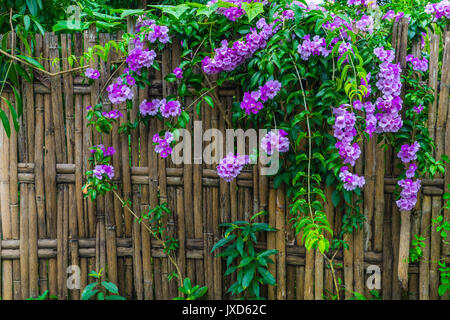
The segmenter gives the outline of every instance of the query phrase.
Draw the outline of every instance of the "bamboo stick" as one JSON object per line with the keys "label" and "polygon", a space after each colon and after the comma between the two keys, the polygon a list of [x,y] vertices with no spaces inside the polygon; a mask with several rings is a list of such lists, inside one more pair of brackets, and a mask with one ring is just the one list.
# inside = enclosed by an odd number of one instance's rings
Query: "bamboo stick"
{"label": "bamboo stick", "polygon": [[[269,225],[276,228],[276,207],[277,191],[274,189],[269,189],[269,203],[268,207],[269,215]],[[268,250],[277,248],[276,241],[276,234],[274,232],[267,234],[267,248]],[[274,264],[269,264],[268,271],[273,275],[275,279],[278,279],[277,272],[277,267],[278,255],[274,260]],[[276,286],[268,286],[268,299],[273,301],[276,297]]]}
{"label": "bamboo stick", "polygon": [[[9,176],[9,170],[10,158],[9,151],[10,149],[9,144],[9,140],[4,130],[0,130],[0,149],[4,151],[0,154],[0,201],[2,225],[1,232],[2,230],[2,239],[12,239],[12,235],[11,214],[9,206],[10,197]],[[13,300],[13,261],[2,261],[2,299],[7,300]],[[6,102],[2,99],[0,106],[4,112],[8,112]]]}

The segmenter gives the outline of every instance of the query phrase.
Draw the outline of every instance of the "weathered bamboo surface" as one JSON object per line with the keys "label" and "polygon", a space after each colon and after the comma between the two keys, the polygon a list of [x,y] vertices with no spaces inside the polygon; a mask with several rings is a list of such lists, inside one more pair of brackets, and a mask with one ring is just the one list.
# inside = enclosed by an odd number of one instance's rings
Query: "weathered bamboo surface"
{"label": "weathered bamboo surface", "polygon": [[[60,299],[80,299],[80,289],[68,289],[68,266],[79,266],[81,288],[91,282],[87,274],[94,269],[107,268],[106,278],[118,284],[121,295],[131,299],[171,299],[177,295],[175,280],[168,282],[167,277],[173,270],[160,242],[152,238],[122,207],[121,203],[110,194],[99,198],[95,204],[83,198],[81,187],[85,180],[84,173],[88,168],[89,147],[100,142],[100,137],[86,126],[86,106],[102,101],[106,111],[112,108],[102,88],[111,75],[110,63],[96,60],[91,65],[101,71],[102,77],[91,87],[77,74],[67,73],[60,77],[48,78],[38,75],[34,84],[23,83],[24,114],[20,124],[20,131],[7,138],[4,130],[0,130],[0,190],[1,232],[0,253],[1,274],[0,289],[2,299],[24,299],[47,291]],[[115,134],[105,137],[103,143],[118,150],[113,158],[119,194],[129,201],[136,212],[141,213],[165,201],[174,214],[168,221],[168,232],[180,241],[177,259],[182,271],[196,284],[209,286],[207,299],[231,299],[227,290],[234,278],[224,277],[225,263],[210,253],[212,247],[222,236],[219,223],[248,219],[252,214],[263,210],[269,213],[262,219],[280,231],[262,237],[259,248],[278,248],[279,254],[269,269],[277,279],[277,286],[264,288],[262,292],[270,299],[323,299],[336,293],[328,264],[317,251],[307,252],[290,229],[288,200],[283,189],[275,190],[269,177],[259,175],[257,167],[246,169],[231,184],[219,179],[214,165],[198,164],[174,165],[170,159],[163,160],[153,151],[152,136],[163,128],[163,124],[151,119],[149,127],[141,125],[129,136]],[[345,237],[351,248],[336,255],[334,267],[345,288],[341,298],[351,298],[354,291],[370,297],[370,289],[366,284],[368,266],[377,266],[381,272],[381,296],[385,299],[438,299],[439,274],[436,264],[427,262],[448,259],[449,247],[444,246],[436,232],[431,232],[427,240],[422,263],[408,263],[404,259],[409,245],[415,234],[429,232],[430,221],[438,215],[443,204],[442,197],[450,182],[449,164],[445,175],[423,179],[420,199],[416,209],[409,213],[400,213],[394,203],[398,171],[393,164],[395,157],[392,150],[384,151],[372,141],[362,147],[363,155],[356,165],[356,172],[365,175],[367,183],[359,206],[366,219],[364,228]],[[435,155],[450,154],[450,130],[448,93],[450,72],[450,35],[448,31],[443,37],[432,35],[430,41],[431,54],[429,86],[435,90],[435,102],[428,107],[430,133],[436,142]],[[36,36],[36,54],[47,69],[54,72],[69,68],[67,57],[80,54],[97,43],[104,44],[117,35],[98,34],[91,28],[83,34]],[[143,89],[136,89],[131,113],[124,104],[118,107],[126,115],[114,129],[125,121],[136,119],[138,106],[143,99],[159,98],[176,92],[176,86],[161,80],[180,64],[180,48],[175,46],[159,56],[161,71],[152,70],[150,74],[152,85]],[[202,121],[203,129],[219,128],[224,134],[233,101],[241,96],[240,89],[230,86],[214,92],[226,108],[226,118],[216,109],[202,103],[200,115],[190,109],[190,119]],[[332,229],[338,235],[342,225],[342,212],[328,200],[324,207]],[[404,22],[400,21],[394,29],[394,41],[399,61],[408,53],[404,44]],[[444,47],[443,62],[439,63],[439,47]],[[331,199],[333,187],[326,187],[326,196]],[[200,136],[195,142],[201,147],[205,145]],[[1,102],[1,108],[9,113],[6,103]],[[11,101],[14,95],[6,90],[5,94]],[[114,54],[114,60],[124,59]],[[448,210],[443,213],[449,221]],[[187,129],[194,130],[191,122]]]}

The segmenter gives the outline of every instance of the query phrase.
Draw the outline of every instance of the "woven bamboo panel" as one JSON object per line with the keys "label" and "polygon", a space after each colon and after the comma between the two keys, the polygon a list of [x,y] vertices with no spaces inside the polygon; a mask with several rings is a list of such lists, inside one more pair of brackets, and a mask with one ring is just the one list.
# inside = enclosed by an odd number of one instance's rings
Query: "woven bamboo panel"
{"label": "woven bamboo panel", "polygon": [[[86,106],[102,101],[106,111],[112,107],[102,89],[111,75],[109,62],[95,61],[91,64],[100,70],[102,77],[92,86],[83,83],[79,75],[69,73],[49,79],[37,74],[34,85],[24,82],[22,88],[24,111],[19,132],[12,132],[11,138],[7,138],[4,130],[0,130],[0,184],[1,238],[0,253],[1,275],[0,289],[2,299],[22,299],[37,295],[48,289],[50,294],[61,299],[80,299],[80,290],[67,289],[67,267],[73,265],[81,267],[81,289],[91,281],[88,277],[89,270],[106,268],[108,279],[118,284],[120,293],[130,299],[170,299],[177,296],[176,281],[167,281],[167,276],[173,271],[161,243],[155,240],[123,210],[121,203],[110,194],[100,197],[95,204],[83,198],[84,173],[88,168],[89,147],[100,143],[100,136],[86,126]],[[197,284],[209,286],[207,299],[230,299],[227,289],[233,279],[224,276],[224,262],[210,253],[212,246],[222,237],[219,223],[248,219],[253,213],[265,210],[270,213],[263,219],[280,231],[263,237],[259,245],[263,248],[276,248],[280,252],[270,269],[277,279],[277,287],[264,288],[263,294],[270,299],[320,299],[334,291],[331,273],[320,254],[305,251],[291,230],[287,217],[290,200],[285,197],[283,189],[274,190],[269,177],[259,175],[257,167],[243,171],[236,181],[227,183],[217,177],[215,165],[195,164],[174,165],[170,159],[160,159],[153,150],[151,138],[164,125],[152,119],[148,127],[142,125],[129,136],[115,134],[105,137],[104,144],[115,148],[118,152],[113,158],[119,195],[131,201],[134,212],[143,212],[165,201],[174,214],[168,222],[168,232],[181,241],[177,256],[181,270]],[[383,299],[438,299],[439,274],[436,265],[424,262],[408,265],[402,260],[414,235],[425,230],[443,205],[442,195],[450,182],[450,169],[448,165],[445,176],[424,179],[418,209],[408,214],[398,212],[393,193],[398,175],[392,150],[385,151],[374,144],[375,139],[363,146],[363,155],[356,166],[356,172],[365,175],[367,183],[362,196],[361,208],[367,220],[364,229],[346,236],[351,249],[336,254],[337,272],[346,288],[345,298],[350,298],[354,291],[370,296],[366,283],[368,265],[378,265],[382,271],[381,291]],[[429,107],[429,130],[436,143],[436,157],[450,153],[449,89],[450,79],[450,31],[442,38],[432,34],[430,42],[431,53],[429,86],[435,89],[436,102]],[[66,57],[76,55],[98,43],[103,44],[117,35],[97,34],[93,28],[83,34],[36,36],[36,52],[45,68],[53,72],[70,69]],[[126,121],[135,119],[140,101],[175,93],[176,87],[161,80],[180,64],[180,49],[175,45],[160,55],[161,71],[151,70],[151,87],[135,90],[134,109],[127,113],[125,104],[118,108],[126,115],[114,129]],[[202,104],[201,115],[190,109],[190,119],[202,121],[203,129],[217,128],[225,133],[232,102],[242,96],[239,87],[224,87],[215,92],[225,107],[225,116],[217,109]],[[424,250],[424,260],[436,261],[449,252],[448,248],[443,248],[438,233],[432,232]],[[328,201],[325,209],[332,228],[338,235],[342,222],[342,213]],[[402,38],[404,27],[400,22],[394,29],[394,43],[400,60],[407,54]],[[439,64],[439,46],[445,46],[443,62]],[[326,192],[330,200],[333,189],[327,186]],[[14,95],[5,91],[6,97],[13,101]],[[7,105],[2,102],[1,109],[8,111]],[[113,61],[124,57],[114,56]],[[449,220],[448,209],[444,216]]]}

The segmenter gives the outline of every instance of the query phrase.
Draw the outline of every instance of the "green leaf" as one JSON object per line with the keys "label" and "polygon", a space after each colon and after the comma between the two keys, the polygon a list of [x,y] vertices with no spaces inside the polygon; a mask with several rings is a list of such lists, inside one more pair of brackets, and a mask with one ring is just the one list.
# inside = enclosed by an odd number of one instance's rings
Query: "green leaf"
{"label": "green leaf", "polygon": [[86,286],[82,293],[81,301],[82,300],[88,300],[98,292],[98,290],[92,290],[96,287],[97,283],[95,282]]}
{"label": "green leaf", "polygon": [[8,118],[6,114],[3,110],[0,110],[0,118],[2,122],[4,129],[8,137],[10,137],[11,131],[11,130]]}
{"label": "green leaf", "polygon": [[108,296],[104,299],[107,300],[125,300],[127,299],[123,297],[118,295],[110,295],[112,296]]}
{"label": "green leaf", "polygon": [[37,16],[38,12],[37,2],[34,0],[26,0],[26,3],[29,10],[32,16]]}
{"label": "green leaf", "polygon": [[235,235],[231,235],[218,241],[214,246],[211,251],[212,252],[234,239],[237,236]]}
{"label": "green leaf", "polygon": [[254,276],[255,272],[255,267],[251,268],[246,272],[242,281],[242,287],[245,289],[249,286]]}
{"label": "green leaf", "polygon": [[207,95],[202,98],[212,107],[210,108],[214,108],[214,104],[213,99],[209,96]]}
{"label": "green leaf", "polygon": [[150,7],[158,8],[162,10],[163,13],[167,13],[172,15],[178,20],[184,12],[191,8],[190,7],[184,4],[181,4],[176,6],[160,5],[150,5]]}
{"label": "green leaf", "polygon": [[332,194],[332,202],[335,208],[339,203],[341,198],[340,197],[340,193],[336,190],[334,190]]}
{"label": "green leaf", "polygon": [[204,287],[199,288],[194,294],[194,296],[196,299],[200,298],[205,295],[208,289],[205,285]]}
{"label": "green leaf", "polygon": [[274,285],[276,284],[276,280],[275,279],[269,271],[263,267],[258,267],[258,272],[262,275],[263,279],[263,281],[265,284]]}
{"label": "green leaf", "polygon": [[27,62],[32,65],[39,69],[44,70],[45,70],[43,66],[36,60],[30,57],[21,55],[15,55],[19,58],[26,61]]}
{"label": "green leaf", "polygon": [[130,15],[137,15],[145,13],[145,10],[141,9],[130,9],[122,11],[120,18],[122,19]]}
{"label": "green leaf", "polygon": [[31,21],[29,16],[27,15],[25,15],[23,19],[24,23],[25,30],[29,30],[30,25]]}
{"label": "green leaf", "polygon": [[116,294],[118,293],[118,289],[116,285],[114,283],[105,281],[102,281],[102,286],[110,292],[114,294]]}
{"label": "green leaf", "polygon": [[246,13],[248,17],[248,20],[251,21],[259,15],[259,14],[264,12],[264,6],[262,3],[258,2],[249,3],[245,2],[241,2],[242,8]]}
{"label": "green leaf", "polygon": [[241,260],[241,262],[238,267],[240,268],[244,267],[253,261],[253,258],[251,257],[245,257],[245,258]]}

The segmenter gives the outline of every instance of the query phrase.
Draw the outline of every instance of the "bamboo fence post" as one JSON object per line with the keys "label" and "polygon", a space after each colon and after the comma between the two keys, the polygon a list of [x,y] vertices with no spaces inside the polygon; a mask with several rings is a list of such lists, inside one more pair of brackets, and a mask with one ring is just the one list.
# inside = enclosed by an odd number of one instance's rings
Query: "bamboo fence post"
{"label": "bamboo fence post", "polygon": [[285,202],[286,201],[284,189],[285,188],[281,187],[277,189],[276,204],[276,226],[277,230],[276,237],[276,246],[278,250],[277,277],[277,300],[286,300],[286,246],[285,211],[286,213]]}
{"label": "bamboo fence post", "polygon": [[[57,95],[61,93],[58,89],[57,78],[50,79],[51,85],[51,97],[44,97],[46,103],[44,111],[45,117],[45,161],[44,165],[45,183],[45,201],[46,207],[47,235],[52,239],[56,239],[57,206],[56,171],[56,151],[55,126],[53,113],[57,112],[59,100]],[[46,49],[50,61],[58,57],[58,44],[57,37],[51,33],[46,33],[44,37]],[[56,270],[56,262],[53,257],[48,263],[49,295],[57,295]],[[54,65],[48,65],[53,72],[59,69]]]}
{"label": "bamboo fence post", "polygon": [[[269,203],[268,207],[269,213],[269,225],[276,228],[277,224],[276,223],[276,210],[277,190],[273,189],[269,189]],[[276,242],[277,238],[275,232],[272,232],[267,235],[267,248],[268,250],[277,248],[277,244]],[[275,279],[278,279],[277,272],[278,266],[277,268],[278,255],[274,260],[274,264],[269,264],[268,271],[273,275]],[[268,286],[268,299],[273,300],[277,298],[276,293],[277,295],[277,290],[275,286]]]}
{"label": "bamboo fence post", "polygon": [[[2,151],[0,157],[0,201],[2,225],[1,231],[3,240],[8,240],[12,239],[12,235],[11,214],[9,205],[10,199],[10,180],[9,171],[10,157],[9,152],[10,148],[9,145],[10,141],[6,134],[5,130],[0,130],[0,148]],[[7,300],[13,300],[13,260],[2,260],[2,299]],[[8,108],[5,101],[2,99],[0,106],[4,112],[8,112]],[[5,93],[3,97],[7,98]]]}
{"label": "bamboo fence post", "polygon": [[430,240],[428,236],[428,226],[430,225],[431,209],[431,197],[425,196],[423,199],[422,207],[421,226],[421,236],[424,236],[424,243],[425,247],[422,250],[423,254],[419,264],[419,300],[429,300],[430,278],[429,270],[430,266],[429,259],[430,261]]}
{"label": "bamboo fence post", "polygon": [[[353,238],[353,243],[354,245],[353,250],[354,264],[353,266],[354,290],[359,293],[364,294],[364,231],[367,229],[364,227],[354,231]],[[359,208],[359,212],[365,215],[368,221],[368,219],[372,219],[373,213],[373,192],[373,188],[369,191],[372,191],[366,198],[366,193],[364,193],[364,200],[369,198],[370,205],[365,208],[363,203],[356,204],[355,200],[354,202]],[[372,161],[368,163],[371,167],[370,173],[369,180],[373,187],[375,170],[374,157],[374,142],[372,142],[372,153],[370,154]],[[358,175],[363,175],[363,159],[361,158],[357,160],[355,169]],[[366,145],[361,146],[362,152],[367,159],[367,149]],[[366,212],[365,209],[366,209],[371,213]]]}
{"label": "bamboo fence post", "polygon": [[[153,290],[152,285],[153,270],[151,252],[151,243],[150,234],[143,224],[140,231],[141,237],[142,265],[143,299],[148,300],[153,299]],[[141,212],[145,213],[149,212],[150,195],[149,191],[151,163],[150,162],[149,152],[154,152],[151,149],[151,144],[152,138],[149,134],[149,128],[140,123],[139,127],[140,135],[140,148],[141,166],[145,166],[149,167],[148,177],[149,175],[149,184],[145,184],[141,185]],[[139,101],[141,102],[145,99],[149,98],[148,94],[149,88],[146,84],[144,88],[139,90]]]}
{"label": "bamboo fence post", "polygon": [[[448,139],[450,136],[450,129],[449,120],[450,108],[449,106],[450,102],[449,98],[450,78],[450,31],[446,30],[444,41],[444,50],[442,63],[441,80],[439,96],[438,113],[436,135],[436,159],[440,159],[443,154],[450,155],[450,143]],[[447,243],[443,243],[442,250],[442,259],[444,259],[450,255],[450,244],[449,246],[450,237],[446,238]],[[449,170],[450,172],[449,164],[447,164],[446,172],[444,176],[444,192],[448,192],[450,181]],[[450,209],[444,209],[444,221],[450,221]],[[441,177],[440,173],[437,177]]]}

